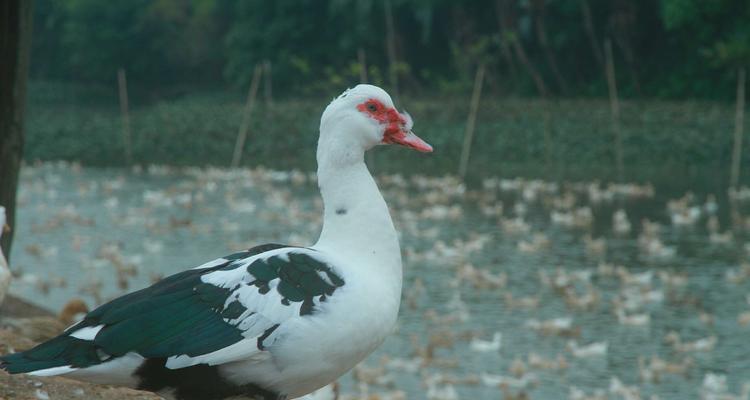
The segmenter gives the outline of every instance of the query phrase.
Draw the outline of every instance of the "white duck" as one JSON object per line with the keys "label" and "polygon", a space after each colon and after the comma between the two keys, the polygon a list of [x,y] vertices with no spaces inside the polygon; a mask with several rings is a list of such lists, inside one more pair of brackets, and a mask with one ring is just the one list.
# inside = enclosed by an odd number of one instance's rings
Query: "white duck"
{"label": "white duck", "polygon": [[[9,288],[11,279],[11,272],[9,268],[8,263],[1,249],[0,250],[0,305],[2,304]],[[0,206],[0,238],[5,231],[9,229],[6,223],[6,219],[5,208],[2,206]]]}
{"label": "white duck", "polygon": [[25,352],[0,357],[0,367],[12,373],[28,373],[39,376],[58,375],[100,383],[117,384],[152,391],[166,397],[183,400],[241,398],[283,399],[301,397],[332,382],[376,349],[394,328],[401,298],[402,268],[398,239],[388,208],[364,162],[365,151],[379,144],[398,144],[427,153],[433,149],[413,133],[411,117],[396,111],[389,95],[379,87],[358,84],[332,101],[322,115],[317,153],[319,185],[325,206],[322,232],[316,244],[308,248],[267,244],[221,258],[161,280],[152,286],[117,299],[94,310],[60,336]]}

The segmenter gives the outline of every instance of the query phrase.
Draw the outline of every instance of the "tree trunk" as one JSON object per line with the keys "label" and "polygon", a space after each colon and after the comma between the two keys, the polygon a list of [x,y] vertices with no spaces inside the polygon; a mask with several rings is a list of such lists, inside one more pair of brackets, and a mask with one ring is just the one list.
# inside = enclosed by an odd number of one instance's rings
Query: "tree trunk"
{"label": "tree trunk", "polygon": [[546,33],[546,28],[544,22],[545,0],[535,0],[532,2],[535,19],[535,25],[537,38],[546,58],[558,86],[561,91],[564,95],[568,93],[569,89],[559,69],[555,55],[550,45]]}
{"label": "tree trunk", "polygon": [[611,23],[614,38],[624,57],[628,72],[636,92],[640,95],[642,94],[640,82],[637,72],[635,55],[631,43],[631,37],[636,28],[636,21],[637,15],[636,10],[636,6],[632,1],[626,0],[619,0],[615,2],[613,13],[611,17]]}
{"label": "tree trunk", "polygon": [[736,102],[735,124],[734,133],[734,139],[731,164],[730,177],[730,213],[732,222],[734,227],[739,227],[742,223],[742,219],[738,207],[735,195],[737,192],[739,185],[741,158],[741,153],[743,137],[745,98],[746,67],[739,67],[737,75]]}
{"label": "tree trunk", "polygon": [[537,89],[541,96],[546,97],[549,93],[542,77],[528,57],[520,39],[520,36],[516,28],[516,20],[515,16],[507,12],[507,0],[497,0],[496,4],[499,10],[498,15],[499,19],[498,23],[503,37],[508,39],[516,56],[524,67],[534,82]]}
{"label": "tree trunk", "polygon": [[[15,229],[15,216],[16,194],[23,149],[23,120],[26,97],[26,84],[28,67],[32,18],[32,7],[31,0],[5,0],[0,3],[0,61],[0,204],[6,207],[9,225]],[[2,237],[1,247],[9,260],[10,252],[14,229]]]}
{"label": "tree trunk", "polygon": [[506,63],[508,66],[513,82],[517,82],[517,78],[518,74],[512,52],[509,38],[504,26],[505,16],[504,4],[502,0],[496,0],[496,16],[499,24],[501,51]]}
{"label": "tree trunk", "polygon": [[620,110],[613,57],[611,39],[605,39],[605,56],[606,72],[611,110],[612,122],[612,127],[614,139],[615,160],[617,175],[617,179],[618,183],[623,183],[623,159],[622,142],[620,126]]}
{"label": "tree trunk", "polygon": [[384,13],[386,29],[386,41],[387,53],[389,64],[389,78],[391,86],[390,92],[395,103],[398,101],[399,93],[398,71],[397,67],[395,30],[391,2],[390,0],[385,0],[384,5]]}
{"label": "tree trunk", "polygon": [[588,0],[580,0],[580,4],[583,18],[584,25],[592,50],[595,59],[599,67],[603,67],[603,57],[598,42],[596,34],[594,29],[590,6],[589,7]]}

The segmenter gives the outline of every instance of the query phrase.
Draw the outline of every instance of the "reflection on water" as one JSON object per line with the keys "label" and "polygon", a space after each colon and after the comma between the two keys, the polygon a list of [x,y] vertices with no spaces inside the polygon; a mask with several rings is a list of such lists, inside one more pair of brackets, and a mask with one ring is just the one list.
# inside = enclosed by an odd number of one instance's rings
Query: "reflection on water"
{"label": "reflection on water", "polygon": [[[659,185],[560,184],[538,181],[488,179],[470,190],[451,178],[404,177],[393,175],[378,178],[400,232],[405,266],[404,294],[398,331],[369,359],[341,381],[344,398],[364,398],[363,393],[379,393],[381,398],[495,398],[526,393],[532,399],[587,398],[644,398],[681,399],[741,392],[750,389],[750,308],[749,219],[740,217],[735,232],[730,230],[726,193],[707,193],[695,187],[693,194],[662,192]],[[255,244],[270,242],[310,245],[318,234],[322,205],[311,173],[277,171],[151,168],[141,171],[83,168],[60,163],[25,167],[21,181],[19,217],[12,263],[17,277],[11,291],[55,310],[75,295],[94,305],[143,286],[160,277]],[[749,191],[737,194],[740,213],[748,211]]]}

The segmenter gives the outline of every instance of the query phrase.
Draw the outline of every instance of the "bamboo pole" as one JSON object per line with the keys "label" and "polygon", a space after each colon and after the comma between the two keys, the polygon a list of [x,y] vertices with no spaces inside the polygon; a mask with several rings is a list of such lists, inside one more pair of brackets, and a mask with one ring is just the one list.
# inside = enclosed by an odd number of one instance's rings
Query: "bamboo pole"
{"label": "bamboo pole", "polygon": [[603,65],[601,52],[597,40],[593,24],[593,18],[592,20],[591,10],[587,0],[579,0],[582,13],[585,30],[589,39],[590,45],[595,59],[599,67]]}
{"label": "bamboo pole", "polygon": [[235,168],[239,166],[241,161],[243,149],[247,134],[251,114],[254,107],[260,80],[262,73],[262,66],[258,63],[255,67],[247,98],[246,105],[243,111],[242,118],[235,145],[231,165],[231,167]]}
{"label": "bamboo pole", "polygon": [[[360,47],[357,52],[358,63],[359,67],[360,83],[367,83],[368,81],[367,71],[366,56],[364,49]],[[370,170],[370,171],[374,171],[375,165],[374,155],[374,151],[369,151],[365,153],[365,158],[366,164]]]}
{"label": "bamboo pole", "polygon": [[623,182],[623,165],[622,142],[620,126],[620,108],[616,83],[614,62],[613,58],[611,41],[609,38],[605,40],[605,52],[606,74],[607,79],[612,120],[612,128],[614,136],[615,158],[617,177],[618,182]]}
{"label": "bamboo pole", "polygon": [[129,113],[129,103],[128,98],[126,74],[123,68],[119,68],[117,72],[120,109],[121,113],[122,127],[123,140],[125,159],[128,165],[132,165],[132,146],[131,131]]}
{"label": "bamboo pole", "polygon": [[543,129],[544,151],[545,163],[546,168],[550,168],[552,164],[551,162],[552,154],[552,128],[550,107],[549,100],[544,97],[542,101],[543,113]]}
{"label": "bamboo pole", "polygon": [[[741,159],[741,154],[743,139],[744,118],[745,98],[745,90],[746,70],[744,67],[740,67],[737,74],[736,107],[733,147],[730,176],[730,191],[736,193],[739,183]],[[734,200],[734,196],[730,196],[730,210],[733,222],[737,222],[740,217]]]}
{"label": "bamboo pole", "polygon": [[367,73],[366,54],[363,48],[360,47],[358,50],[358,61],[359,67],[360,83],[367,83],[368,81]]}
{"label": "bamboo pole", "polygon": [[484,79],[485,69],[485,65],[481,62],[476,72],[469,112],[460,161],[458,174],[461,179],[464,179],[466,174],[470,155],[472,141],[475,128],[477,113]]}
{"label": "bamboo pole", "polygon": [[264,93],[265,101],[267,106],[271,107],[273,106],[272,89],[272,83],[271,62],[266,59],[263,63],[264,87]]}
{"label": "bamboo pole", "polygon": [[394,101],[397,102],[399,95],[399,89],[395,39],[395,30],[391,2],[390,0],[385,0],[384,4],[386,31],[386,38],[387,54],[389,62],[389,78],[391,86],[392,86],[390,92]]}

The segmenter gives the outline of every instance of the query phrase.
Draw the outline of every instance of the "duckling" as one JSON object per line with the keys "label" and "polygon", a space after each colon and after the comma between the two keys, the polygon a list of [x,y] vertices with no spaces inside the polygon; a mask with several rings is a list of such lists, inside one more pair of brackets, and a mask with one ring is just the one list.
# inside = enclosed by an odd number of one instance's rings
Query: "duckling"
{"label": "duckling", "polygon": [[730,268],[725,271],[725,280],[731,283],[736,284],[740,284],[746,281],[750,275],[750,263],[742,263],[739,268]]}
{"label": "duckling", "polygon": [[692,342],[683,342],[677,332],[671,331],[665,337],[665,342],[671,345],[675,351],[682,352],[708,352],[713,351],[718,341],[717,336],[711,336],[699,339]]}
{"label": "duckling", "polygon": [[606,356],[608,348],[608,344],[606,341],[602,342],[597,342],[582,346],[579,346],[577,342],[573,340],[569,340],[567,344],[567,349],[571,352],[574,357],[578,358],[582,358],[599,357]]}
{"label": "duckling", "polygon": [[531,296],[515,299],[512,293],[508,292],[504,292],[503,297],[504,301],[507,308],[511,309],[515,308],[519,308],[534,309],[538,307],[540,303],[540,298]]}
{"label": "duckling", "polygon": [[622,325],[633,326],[644,326],[650,324],[650,315],[646,313],[640,314],[633,314],[629,315],[625,314],[624,310],[617,308],[615,311],[617,318],[618,322]]}
{"label": "duckling", "polygon": [[586,291],[581,295],[579,295],[573,286],[569,286],[562,289],[564,301],[568,307],[579,310],[591,310],[599,304],[600,298],[599,292],[589,283],[585,285]]}
{"label": "duckling", "polygon": [[525,326],[544,335],[550,336],[575,337],[580,335],[580,328],[573,326],[572,319],[568,317],[561,317],[543,321],[532,319],[526,321]]}
{"label": "duckling", "polygon": [[663,360],[655,356],[652,356],[651,363],[652,368],[660,372],[676,375],[686,376],[691,368],[696,364],[692,358],[688,357],[679,362],[675,362],[671,363]]}
{"label": "duckling", "polygon": [[531,241],[530,242],[523,240],[519,241],[517,246],[520,251],[526,253],[535,253],[544,248],[549,247],[550,242],[546,235],[542,233],[535,233]]}
{"label": "duckling", "polygon": [[499,221],[502,229],[504,233],[509,234],[521,234],[528,233],[531,229],[529,224],[524,221],[522,217],[510,218],[503,218],[501,217]]}
{"label": "duckling", "polygon": [[707,214],[712,215],[716,214],[718,212],[719,206],[715,194],[711,193],[712,194],[708,194],[705,202],[703,206],[703,209]]}
{"label": "duckling", "polygon": [[628,386],[621,382],[618,377],[612,377],[610,380],[609,393],[621,396],[625,400],[640,400],[641,398],[640,392],[638,386]]}
{"label": "duckling", "polygon": [[749,325],[750,323],[750,311],[745,311],[743,312],[742,312],[738,315],[737,320],[738,324],[744,327]]}
{"label": "duckling", "polygon": [[568,400],[609,400],[609,397],[604,390],[600,389],[596,389],[590,394],[588,394],[581,389],[574,386],[569,387]]}
{"label": "duckling", "polygon": [[607,244],[604,238],[593,239],[590,234],[586,234],[583,238],[586,253],[590,256],[595,257],[602,257],[606,254]]}
{"label": "duckling", "polygon": [[536,369],[551,370],[563,370],[568,368],[569,364],[567,360],[563,355],[559,354],[557,356],[555,359],[548,359],[533,352],[528,354],[527,359],[529,366]]}
{"label": "duckling", "polygon": [[476,338],[471,341],[470,346],[470,350],[477,352],[498,352],[500,349],[502,336],[500,332],[495,332],[491,341],[488,341]]}
{"label": "duckling", "polygon": [[616,234],[621,235],[627,235],[631,230],[631,224],[624,209],[619,209],[614,212],[613,217],[613,229]]}
{"label": "duckling", "polygon": [[731,245],[734,241],[734,236],[731,231],[727,231],[723,233],[715,232],[709,233],[709,243],[715,245],[726,246]]}

